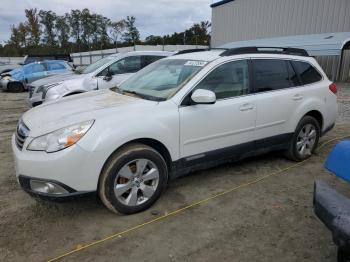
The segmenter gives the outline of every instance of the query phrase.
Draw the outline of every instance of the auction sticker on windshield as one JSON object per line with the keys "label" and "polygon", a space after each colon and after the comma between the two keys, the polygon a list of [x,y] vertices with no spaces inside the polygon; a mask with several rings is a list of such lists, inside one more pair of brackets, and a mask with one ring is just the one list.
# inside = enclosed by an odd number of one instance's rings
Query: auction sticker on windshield
{"label": "auction sticker on windshield", "polygon": [[204,61],[188,61],[183,65],[188,66],[195,66],[202,67],[208,63]]}

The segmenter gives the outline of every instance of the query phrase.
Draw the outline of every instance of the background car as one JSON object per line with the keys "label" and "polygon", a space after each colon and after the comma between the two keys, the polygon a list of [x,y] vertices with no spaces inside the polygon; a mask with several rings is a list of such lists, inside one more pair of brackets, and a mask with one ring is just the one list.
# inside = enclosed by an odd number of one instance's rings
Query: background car
{"label": "background car", "polygon": [[48,61],[37,62],[31,63],[18,68],[6,73],[1,74],[0,84],[3,90],[11,91],[15,92],[19,92],[23,91],[27,89],[27,84],[39,79],[52,75],[57,74],[64,73],[72,71],[72,67],[65,61],[61,60],[46,60]]}
{"label": "background car", "polygon": [[4,73],[9,72],[17,68],[19,68],[23,65],[29,64],[35,62],[43,61],[48,60],[63,60],[68,62],[74,67],[72,58],[71,58],[70,54],[49,54],[35,55],[29,54],[24,57],[23,62],[19,63],[1,63],[0,61],[0,74]]}
{"label": "background car", "polygon": [[85,68],[81,71],[75,71],[75,74],[49,77],[32,83],[29,87],[29,105],[33,107],[41,104],[45,101],[50,101],[59,99],[63,97],[98,89],[108,89],[116,86],[144,67],[162,58],[173,55],[175,52],[155,51],[133,51],[131,52],[114,54],[101,59]]}

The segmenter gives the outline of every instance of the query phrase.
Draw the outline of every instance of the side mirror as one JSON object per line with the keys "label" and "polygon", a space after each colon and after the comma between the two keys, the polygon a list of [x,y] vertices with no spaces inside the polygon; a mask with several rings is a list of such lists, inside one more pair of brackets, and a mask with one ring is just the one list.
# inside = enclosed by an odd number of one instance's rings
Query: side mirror
{"label": "side mirror", "polygon": [[103,80],[109,82],[107,81],[111,81],[113,77],[111,73],[110,74],[109,69],[107,73],[103,78]]}
{"label": "side mirror", "polygon": [[209,90],[201,89],[196,89],[191,96],[191,100],[195,103],[193,104],[214,104],[216,101],[216,97],[215,93]]}

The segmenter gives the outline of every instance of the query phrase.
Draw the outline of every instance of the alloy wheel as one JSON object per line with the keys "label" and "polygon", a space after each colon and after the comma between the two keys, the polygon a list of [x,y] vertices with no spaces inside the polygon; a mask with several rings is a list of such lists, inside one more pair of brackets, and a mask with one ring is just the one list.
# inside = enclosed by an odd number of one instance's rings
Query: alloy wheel
{"label": "alloy wheel", "polygon": [[316,128],[314,125],[310,124],[306,124],[300,131],[297,138],[296,145],[297,150],[299,154],[303,157],[310,156],[314,148],[315,142],[316,142],[317,134]]}
{"label": "alloy wheel", "polygon": [[159,171],[155,164],[151,161],[147,159],[136,159],[126,164],[119,170],[114,182],[114,193],[116,197],[119,201],[125,205],[130,206],[137,206],[142,204],[151,198],[154,194],[158,186],[159,180]]}

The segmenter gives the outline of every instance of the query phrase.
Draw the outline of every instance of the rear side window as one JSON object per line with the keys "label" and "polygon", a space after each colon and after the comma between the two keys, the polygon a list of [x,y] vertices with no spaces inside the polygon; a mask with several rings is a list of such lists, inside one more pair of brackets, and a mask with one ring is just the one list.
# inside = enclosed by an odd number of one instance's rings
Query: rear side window
{"label": "rear side window", "polygon": [[297,61],[292,61],[293,65],[297,72],[300,76],[301,80],[304,85],[314,83],[319,81],[323,78],[322,77],[318,71],[310,64],[305,62]]}
{"label": "rear side window", "polygon": [[257,92],[261,92],[277,90],[287,88],[291,86],[290,77],[288,69],[288,65],[285,60],[267,59],[257,59],[253,61],[254,83],[255,88]]}

